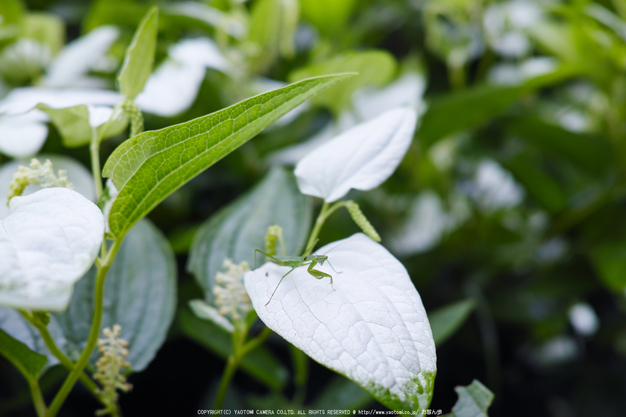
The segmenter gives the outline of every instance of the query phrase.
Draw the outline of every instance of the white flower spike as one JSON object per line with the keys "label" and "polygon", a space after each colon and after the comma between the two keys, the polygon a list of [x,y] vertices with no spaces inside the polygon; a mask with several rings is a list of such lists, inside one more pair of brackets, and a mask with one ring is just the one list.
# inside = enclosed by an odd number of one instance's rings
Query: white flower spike
{"label": "white flower spike", "polygon": [[430,325],[420,298],[405,268],[386,249],[360,232],[347,239],[332,243],[319,250],[320,254],[335,248],[328,255],[334,269],[342,274],[338,274],[327,264],[315,268],[334,276],[334,290],[327,280],[318,281],[309,275],[305,268],[297,268],[283,280],[269,304],[265,306],[279,281],[289,268],[270,263],[245,275],[245,284],[255,309],[261,319],[267,326],[320,363],[346,376],[359,384],[383,404],[393,409],[426,409],[430,401],[436,370],[436,353]]}
{"label": "white flower spike", "polygon": [[387,179],[395,170],[401,161],[411,142],[415,131],[417,120],[417,112],[409,106],[390,110],[370,121],[356,126],[316,149],[301,160],[297,165],[295,171],[300,191],[304,194],[322,198],[328,203],[336,201],[346,195],[350,189],[369,190],[375,188]]}
{"label": "white flower spike", "polygon": [[63,311],[69,304],[73,286],[89,269],[95,260],[104,236],[104,222],[102,213],[98,207],[77,192],[64,188],[47,188],[25,197],[14,197],[10,203],[10,213],[0,224],[0,305],[31,310],[56,311]]}

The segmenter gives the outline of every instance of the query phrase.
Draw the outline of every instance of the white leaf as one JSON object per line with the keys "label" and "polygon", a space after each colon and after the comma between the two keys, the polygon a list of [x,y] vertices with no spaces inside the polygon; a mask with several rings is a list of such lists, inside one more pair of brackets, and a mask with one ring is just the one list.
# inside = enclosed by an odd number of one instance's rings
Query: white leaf
{"label": "white leaf", "polygon": [[7,97],[0,101],[0,115],[17,115],[28,112],[38,114],[39,120],[47,121],[48,119],[44,112],[39,110],[31,111],[37,104],[41,103],[55,109],[73,106],[82,104],[89,105],[100,105],[113,106],[122,101],[121,95],[113,91],[94,89],[64,89],[37,87],[14,88]]}
{"label": "white leaf", "polygon": [[189,305],[194,314],[199,318],[203,319],[208,320],[219,326],[226,331],[230,333],[233,333],[235,329],[233,324],[225,317],[221,315],[217,309],[203,300],[200,299],[190,300]]}
{"label": "white leaf", "polygon": [[420,114],[425,110],[425,105],[422,98],[426,87],[426,81],[424,76],[416,72],[410,72],[405,74],[397,80],[385,87],[376,89],[370,88],[365,88],[358,91],[354,94],[353,105],[361,120],[368,120],[377,116],[392,108],[408,105],[417,109]]}
{"label": "white leaf", "polygon": [[[74,186],[74,190],[82,195],[92,202],[96,202],[96,197],[94,181],[91,174],[81,163],[74,159],[66,156],[56,155],[38,155],[38,159],[42,162],[49,160],[52,162],[55,173],[59,170],[63,170],[67,171],[68,181]],[[29,166],[30,160],[14,160],[0,166],[0,220],[4,219],[9,213],[9,209],[7,205],[7,196],[9,192],[9,186],[13,178],[13,174],[17,172],[20,165]],[[30,195],[41,189],[38,185],[29,185],[24,190],[22,196]]]}
{"label": "white leaf", "polygon": [[157,70],[150,76],[142,93],[138,95],[135,101],[142,110],[159,116],[170,117],[178,114],[188,109],[193,103],[195,99],[206,72],[205,68],[201,66],[190,66],[178,63],[171,60],[167,60],[157,68]]}
{"label": "white leaf", "polygon": [[155,72],[150,76],[143,91],[136,99],[137,105],[144,111],[164,117],[170,117],[178,114],[186,110],[193,104],[206,72],[206,68],[211,68],[225,72],[230,71],[232,67],[230,63],[221,53],[213,41],[207,38],[196,38],[194,39],[185,39],[171,47],[168,52],[169,58],[157,68]]}
{"label": "white leaf", "polygon": [[98,207],[76,192],[65,188],[50,188],[41,190],[29,196],[13,198],[10,203],[10,215],[0,222],[0,299],[0,305],[16,308],[53,311],[62,311],[69,305],[73,284],[80,279],[93,264],[103,239],[104,231],[103,215]]}
{"label": "white leaf", "polygon": [[395,170],[401,161],[411,142],[416,128],[417,112],[410,108],[396,108],[388,111],[368,122],[356,126],[310,153],[297,164],[295,171],[300,191],[305,194],[322,198],[327,202],[333,202],[343,197],[351,189],[368,190],[376,187],[386,180]]}
{"label": "white leaf", "polygon": [[227,73],[231,68],[231,64],[223,55],[216,44],[211,39],[204,37],[196,38],[185,39],[174,45],[170,49],[168,53],[169,57],[178,62],[185,65],[216,69]]}
{"label": "white leaf", "polygon": [[0,118],[0,152],[6,155],[17,158],[27,157],[35,154],[40,150],[44,143],[48,133],[48,128],[45,123],[35,120],[27,115],[22,116],[12,116]]}
{"label": "white leaf", "polygon": [[327,277],[319,281],[307,273],[306,267],[299,267],[284,278],[270,302],[266,305],[281,277],[291,269],[271,263],[245,274],[245,285],[257,314],[267,326],[320,363],[346,376],[359,384],[383,404],[393,409],[412,409],[427,408],[431,398],[436,368],[435,346],[427,316],[420,298],[405,268],[386,249],[360,232],[347,239],[330,244],[319,250],[322,254],[328,252],[328,262],[315,268],[333,276],[334,291]]}
{"label": "white leaf", "polygon": [[73,85],[76,80],[79,79],[90,70],[92,66],[100,60],[108,50],[111,45],[117,38],[120,30],[112,26],[103,26],[93,30],[88,34],[70,43],[62,50],[49,67],[46,77],[44,79],[44,85],[51,87],[67,87]]}

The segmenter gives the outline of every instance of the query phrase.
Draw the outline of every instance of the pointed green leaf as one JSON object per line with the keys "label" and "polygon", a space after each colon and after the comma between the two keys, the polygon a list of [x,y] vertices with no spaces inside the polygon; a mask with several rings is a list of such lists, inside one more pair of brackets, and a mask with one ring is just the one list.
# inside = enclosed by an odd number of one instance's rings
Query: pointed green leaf
{"label": "pointed green leaf", "polygon": [[[262,182],[249,192],[214,215],[198,230],[191,248],[187,269],[193,274],[209,300],[213,298],[212,290],[214,286],[217,272],[221,270],[225,259],[229,258],[238,264],[246,260],[251,269],[255,267],[254,250],[265,248],[265,237],[268,226],[277,225],[282,226],[286,249],[289,255],[294,255],[301,251],[308,232],[311,219],[311,207],[309,198],[299,192],[293,174],[277,167],[269,173]],[[263,256],[257,256],[260,265],[266,262]]]}
{"label": "pointed green leaf", "polygon": [[451,336],[461,327],[475,307],[474,300],[465,300],[455,303],[449,304],[434,311],[429,315],[429,319],[436,346],[438,346],[445,341]]}
{"label": "pointed green leaf", "polygon": [[396,61],[390,53],[380,50],[372,50],[363,52],[353,52],[338,56],[326,61],[297,70],[289,75],[290,81],[296,81],[311,77],[344,72],[356,72],[358,75],[316,96],[311,102],[330,108],[336,115],[346,108],[350,106],[353,93],[360,88],[366,86],[383,86],[392,79],[396,71]]}
{"label": "pointed green leaf", "polygon": [[249,99],[215,113],[157,131],[146,132],[130,139],[116,149],[105,164],[103,175],[111,178],[119,193],[111,209],[109,220],[111,231],[115,236],[121,236],[165,198],[188,181],[259,133],[288,112],[330,85],[352,75],[342,74],[309,79]]}
{"label": "pointed green leaf", "polygon": [[[80,105],[62,108],[52,108],[40,103],[36,107],[46,112],[57,129],[63,141],[63,145],[70,148],[83,146],[91,142],[93,132],[90,122],[89,108],[85,105]],[[96,133],[106,138],[118,135],[125,129],[128,123],[128,117],[125,113],[121,113],[120,116],[108,124],[104,123],[97,127]],[[106,132],[102,132],[106,126]]]}
{"label": "pointed green leaf", "polygon": [[36,381],[47,362],[46,356],[40,354],[32,351],[23,343],[15,339],[5,332],[0,329],[0,353],[4,356],[30,381]]}
{"label": "pointed green leaf", "polygon": [[46,112],[57,129],[62,139],[64,145],[68,147],[77,147],[89,143],[92,137],[92,128],[89,122],[89,111],[86,105],[79,105],[70,107],[55,109],[39,103],[36,107]]}
{"label": "pointed green leaf", "polygon": [[328,36],[337,35],[345,26],[356,4],[356,0],[301,0],[301,4],[303,16],[319,29],[323,33]]}
{"label": "pointed green leaf", "polygon": [[[102,328],[120,324],[122,329],[122,338],[129,342],[129,354],[127,358],[133,371],[141,371],[147,367],[164,341],[175,312],[176,300],[176,261],[168,242],[159,230],[147,220],[142,220],[128,234],[107,276],[104,293],[104,310]],[[62,330],[67,342],[64,350],[70,358],[77,359],[85,346],[90,332],[94,309],[93,296],[95,289],[95,268],[91,269],[76,285],[70,307],[66,313],[53,316]],[[96,351],[91,359],[93,365],[99,356]]]}
{"label": "pointed green leaf", "polygon": [[[187,309],[181,309],[178,315],[177,320],[178,326],[184,334],[224,358],[227,358],[232,351],[232,334],[212,322],[197,317]],[[270,351],[263,346],[259,346],[248,353],[243,359],[241,365],[242,370],[262,383],[275,390],[279,390],[283,388],[287,381],[289,373],[285,367],[276,358]]]}
{"label": "pointed green leaf", "polygon": [[560,82],[578,74],[578,70],[572,67],[563,66],[550,73],[536,77],[516,86],[504,86],[482,85],[459,92],[452,93],[433,99],[421,120],[421,124],[418,133],[419,140],[426,146],[430,146],[436,142],[454,133],[479,126],[495,116],[499,116],[508,109],[511,104],[525,95],[546,86]]}
{"label": "pointed green leaf", "polygon": [[481,383],[475,379],[471,385],[465,387],[461,386],[456,387],[455,390],[458,394],[459,398],[452,410],[452,413],[447,416],[452,417],[488,417],[487,411],[494,398],[494,394]]}
{"label": "pointed green leaf", "polygon": [[120,92],[128,98],[133,99],[142,91],[146,82],[152,71],[156,47],[158,24],[158,7],[153,7],[148,12],[140,24],[127,50],[123,64],[117,79],[119,83]]}

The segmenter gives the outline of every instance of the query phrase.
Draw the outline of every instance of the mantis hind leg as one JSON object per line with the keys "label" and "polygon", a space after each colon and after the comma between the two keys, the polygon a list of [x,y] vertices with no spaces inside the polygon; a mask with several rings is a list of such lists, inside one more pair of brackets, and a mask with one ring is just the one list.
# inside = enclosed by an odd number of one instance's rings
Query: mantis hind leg
{"label": "mantis hind leg", "polygon": [[292,269],[282,276],[279,282],[275,288],[268,301],[265,305],[266,306],[270,303],[275,293],[285,277],[289,274],[294,270],[297,268],[295,267],[292,268]]}
{"label": "mantis hind leg", "polygon": [[280,265],[286,266],[286,264],[285,262],[280,260],[273,256],[268,254],[265,252],[258,249],[255,249],[255,269],[257,269],[257,260],[256,255],[257,257],[257,252],[269,258],[276,263]]}

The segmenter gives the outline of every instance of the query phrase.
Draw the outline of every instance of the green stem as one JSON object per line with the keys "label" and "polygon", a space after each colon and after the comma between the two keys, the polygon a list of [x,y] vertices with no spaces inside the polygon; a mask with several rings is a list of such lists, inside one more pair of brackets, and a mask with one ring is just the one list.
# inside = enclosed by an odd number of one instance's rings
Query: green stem
{"label": "green stem", "polygon": [[312,245],[314,244],[318,237],[320,231],[324,223],[329,216],[335,211],[339,208],[345,206],[347,202],[343,201],[340,201],[329,207],[329,203],[325,202],[324,203],[320,212],[317,218],[313,229],[307,243],[306,248],[306,252],[301,256],[307,256],[311,253],[313,249]]}
{"label": "green stem", "polygon": [[263,331],[255,338],[247,342],[241,349],[240,355],[240,359],[241,359],[250,352],[265,342],[272,332],[270,328],[265,327]]}
{"label": "green stem", "polygon": [[40,388],[37,380],[28,379],[28,382],[33,402],[36,412],[39,417],[46,417],[46,405]]}
{"label": "green stem", "polygon": [[309,365],[308,356],[299,349],[292,345],[290,345],[294,370],[294,379],[295,391],[292,402],[297,406],[303,406],[306,396],[306,392],[309,369]]}
{"label": "green stem", "polygon": [[226,368],[223,373],[215,400],[213,409],[220,410],[222,407],[225,396],[231,381],[239,364],[236,358],[234,353],[228,357]]}
{"label": "green stem", "polygon": [[94,303],[94,317],[89,337],[86,346],[77,362],[51,404],[46,417],[55,417],[67,397],[86,366],[93,351],[97,343],[102,321],[103,309],[104,286],[106,275],[111,266],[120,247],[123,237],[119,237],[114,243],[103,262],[96,262],[97,270]]}
{"label": "green stem", "polygon": [[100,142],[95,128],[93,129],[92,140],[90,146],[91,159],[92,173],[96,190],[96,195],[98,201],[102,195],[103,190],[99,152],[99,146]]}
{"label": "green stem", "polygon": [[[62,366],[71,371],[74,369],[74,362],[70,359],[59,349],[47,328],[47,327],[33,319],[32,316],[25,311],[20,310],[20,312],[39,332],[47,347],[54,356],[58,359]],[[79,378],[81,382],[96,398],[100,400],[99,396],[97,394],[98,387],[94,381],[86,374],[82,372]]]}

